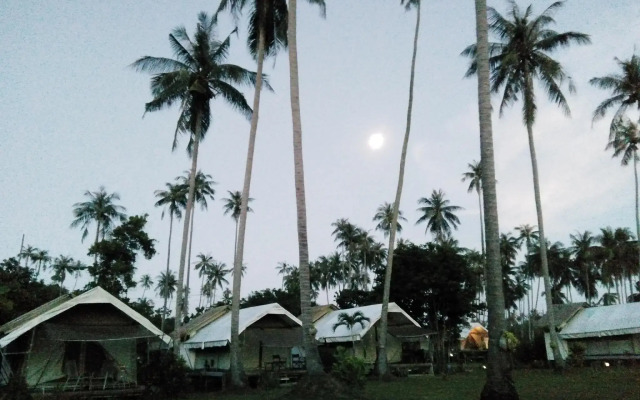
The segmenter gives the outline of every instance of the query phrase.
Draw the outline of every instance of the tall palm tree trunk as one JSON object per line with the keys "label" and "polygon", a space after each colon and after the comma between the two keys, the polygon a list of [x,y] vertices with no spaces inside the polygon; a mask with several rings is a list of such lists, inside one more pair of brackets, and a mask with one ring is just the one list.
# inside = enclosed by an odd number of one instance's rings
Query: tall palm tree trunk
{"label": "tall palm tree trunk", "polygon": [[559,350],[559,343],[556,328],[552,297],[552,289],[549,272],[548,263],[546,241],[544,230],[543,216],[540,192],[537,160],[534,143],[533,132],[531,123],[527,123],[527,129],[532,169],[536,210],[539,235],[540,245],[541,268],[545,290],[545,297],[547,309],[548,323],[550,338],[550,346],[553,352],[556,369],[563,369],[565,364]]}
{"label": "tall palm tree trunk", "polygon": [[190,280],[191,261],[192,247],[192,243],[194,226],[195,208],[195,203],[191,211],[191,218],[189,238],[189,243],[187,260],[186,265],[186,277],[184,305],[184,311],[185,315],[188,315],[189,311]]}
{"label": "tall palm tree trunk", "polygon": [[[172,234],[173,216],[173,212],[170,211],[170,229],[168,243],[167,258],[166,271],[166,275],[168,278],[170,271],[170,262],[171,246]],[[168,296],[165,295],[164,298],[163,312],[161,322],[161,331],[165,332],[164,331],[166,315]]]}
{"label": "tall palm tree trunk", "polygon": [[483,219],[482,200],[482,193],[480,190],[478,193],[478,199],[480,215],[480,220],[481,240],[481,248],[482,254],[484,257],[485,251],[485,243],[484,236],[485,232]]}
{"label": "tall palm tree trunk", "polygon": [[488,313],[489,336],[487,381],[481,394],[481,399],[486,400],[492,399],[515,400],[519,398],[512,380],[507,354],[500,347],[500,340],[506,327],[504,316],[505,302],[503,292],[502,271],[500,259],[500,246],[497,199],[492,131],[489,71],[488,28],[486,0],[475,0],[476,14],[477,60],[479,122],[480,130],[481,166],[483,173],[483,190],[486,248],[486,294]]}
{"label": "tall palm tree trunk", "polygon": [[394,202],[389,238],[388,252],[384,283],[382,304],[381,309],[380,330],[381,334],[378,337],[375,372],[380,376],[388,376],[387,353],[386,349],[388,320],[388,308],[390,297],[390,288],[392,272],[395,243],[395,238],[397,230],[397,223],[403,186],[406,156],[410,134],[412,113],[415,70],[420,23],[420,19],[421,1],[418,1],[416,7],[416,22],[414,36],[410,77],[409,94],[406,121],[406,126],[400,162],[397,188]]}
{"label": "tall palm tree trunk", "polygon": [[[640,278],[640,216],[639,193],[637,163],[637,152],[635,149],[633,152],[634,167],[635,193],[635,208],[636,230],[636,240],[638,248],[638,261],[639,265],[638,272]],[[633,294],[633,286],[630,281],[630,294]],[[632,275],[630,272],[630,277]]]}
{"label": "tall palm tree trunk", "polygon": [[[264,23],[262,23],[259,30],[257,56],[257,72],[253,103],[253,110],[250,129],[244,180],[241,200],[239,220],[236,220],[236,233],[234,253],[234,270],[232,288],[230,363],[231,371],[231,381],[234,386],[244,386],[242,375],[242,366],[240,362],[239,317],[243,257],[249,196],[253,162],[259,115],[260,99],[262,84],[262,75],[265,51],[265,40]],[[264,17],[264,11],[258,10],[258,15]],[[265,2],[257,2],[258,6],[264,6]]]}
{"label": "tall palm tree trunk", "polygon": [[185,213],[185,219],[183,229],[182,242],[178,278],[176,288],[175,335],[173,345],[173,349],[176,356],[179,352],[180,330],[182,319],[182,315],[183,287],[185,264],[187,252],[191,212],[194,206],[195,181],[197,170],[197,161],[200,137],[201,135],[201,121],[202,115],[197,115],[195,132],[193,136],[194,142],[192,152],[192,162],[189,183],[189,188]]}
{"label": "tall palm tree trunk", "polygon": [[307,235],[307,227],[302,144],[302,133],[300,109],[298,64],[296,34],[296,14],[297,4],[296,0],[290,0],[289,4],[287,37],[289,46],[290,88],[290,94],[293,129],[294,167],[296,199],[299,258],[299,271],[301,311],[301,319],[303,326],[303,344],[306,354],[306,366],[308,375],[323,375],[323,369],[315,340],[315,329],[312,322],[311,309],[310,305],[311,297],[309,262]]}
{"label": "tall palm tree trunk", "polygon": [[[96,231],[96,236],[95,238],[94,245],[98,245],[97,244],[99,240],[100,224],[99,220],[96,220],[97,224]],[[96,254],[94,256],[94,264],[97,264],[97,251]],[[27,258],[28,260],[28,257]],[[25,262],[26,264],[26,261]]]}

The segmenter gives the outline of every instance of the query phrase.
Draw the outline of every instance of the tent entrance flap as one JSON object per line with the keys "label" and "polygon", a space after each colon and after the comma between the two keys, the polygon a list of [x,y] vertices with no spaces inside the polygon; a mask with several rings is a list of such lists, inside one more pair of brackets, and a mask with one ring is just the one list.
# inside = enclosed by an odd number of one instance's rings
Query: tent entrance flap
{"label": "tent entrance flap", "polygon": [[122,340],[155,337],[152,333],[140,325],[73,325],[49,323],[43,323],[42,327],[45,337],[50,340],[63,341],[97,341]]}

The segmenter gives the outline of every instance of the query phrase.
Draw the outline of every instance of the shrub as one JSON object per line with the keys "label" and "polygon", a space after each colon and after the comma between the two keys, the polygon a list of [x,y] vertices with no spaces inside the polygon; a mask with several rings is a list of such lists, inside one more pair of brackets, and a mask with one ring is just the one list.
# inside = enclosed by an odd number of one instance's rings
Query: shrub
{"label": "shrub", "polygon": [[581,367],[584,365],[585,359],[586,346],[580,342],[574,342],[569,345],[569,350],[570,354],[568,360],[569,364],[573,366]]}
{"label": "shrub", "polygon": [[147,389],[145,396],[146,399],[171,399],[183,396],[189,387],[189,382],[187,378],[187,369],[183,360],[175,356],[173,352],[169,351],[159,351],[151,353],[149,364],[143,367],[141,371],[141,380],[146,385]]}
{"label": "shrub", "polygon": [[338,347],[335,356],[336,361],[333,366],[332,373],[336,378],[350,386],[360,388],[364,387],[366,376],[366,365],[364,360],[352,355],[343,347]]}

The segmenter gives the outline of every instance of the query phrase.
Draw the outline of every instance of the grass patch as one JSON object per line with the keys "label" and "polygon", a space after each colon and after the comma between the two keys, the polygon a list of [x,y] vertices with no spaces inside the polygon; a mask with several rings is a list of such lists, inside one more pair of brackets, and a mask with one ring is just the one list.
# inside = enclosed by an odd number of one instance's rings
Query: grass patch
{"label": "grass patch", "polygon": [[[640,368],[573,368],[560,375],[548,370],[514,370],[514,379],[521,400],[591,400],[614,399],[640,399]],[[485,372],[475,367],[472,372],[451,375],[446,380],[438,376],[413,376],[385,382],[373,380],[366,383],[365,396],[371,400],[455,400],[478,399],[485,382]],[[216,392],[214,396],[210,393],[196,394],[189,396],[189,400],[209,400],[213,397],[223,400],[275,400],[289,392],[291,388],[280,388],[275,390],[248,389],[238,392],[229,391],[222,393]]]}

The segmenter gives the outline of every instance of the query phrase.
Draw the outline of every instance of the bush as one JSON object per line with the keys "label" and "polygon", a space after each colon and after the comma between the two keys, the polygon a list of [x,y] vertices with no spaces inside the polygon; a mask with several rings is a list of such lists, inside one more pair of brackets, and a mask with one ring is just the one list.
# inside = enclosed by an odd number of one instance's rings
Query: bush
{"label": "bush", "polygon": [[188,390],[189,386],[189,382],[187,378],[187,368],[183,360],[175,356],[173,352],[169,351],[159,351],[151,353],[149,364],[143,367],[141,371],[141,380],[146,385],[147,389],[144,396],[147,399],[171,399],[183,396]]}
{"label": "bush", "polygon": [[333,366],[332,373],[335,377],[346,384],[351,387],[363,388],[366,377],[366,365],[364,360],[349,354],[349,352],[343,347],[338,347],[335,356],[336,361]]}
{"label": "bush", "polygon": [[32,400],[32,397],[29,391],[25,378],[21,375],[12,375],[5,387],[0,388],[0,399],[5,400]]}
{"label": "bush", "polygon": [[569,364],[573,366],[581,367],[584,365],[585,359],[586,346],[582,343],[578,342],[574,342],[569,345],[569,350],[570,354],[568,360]]}

